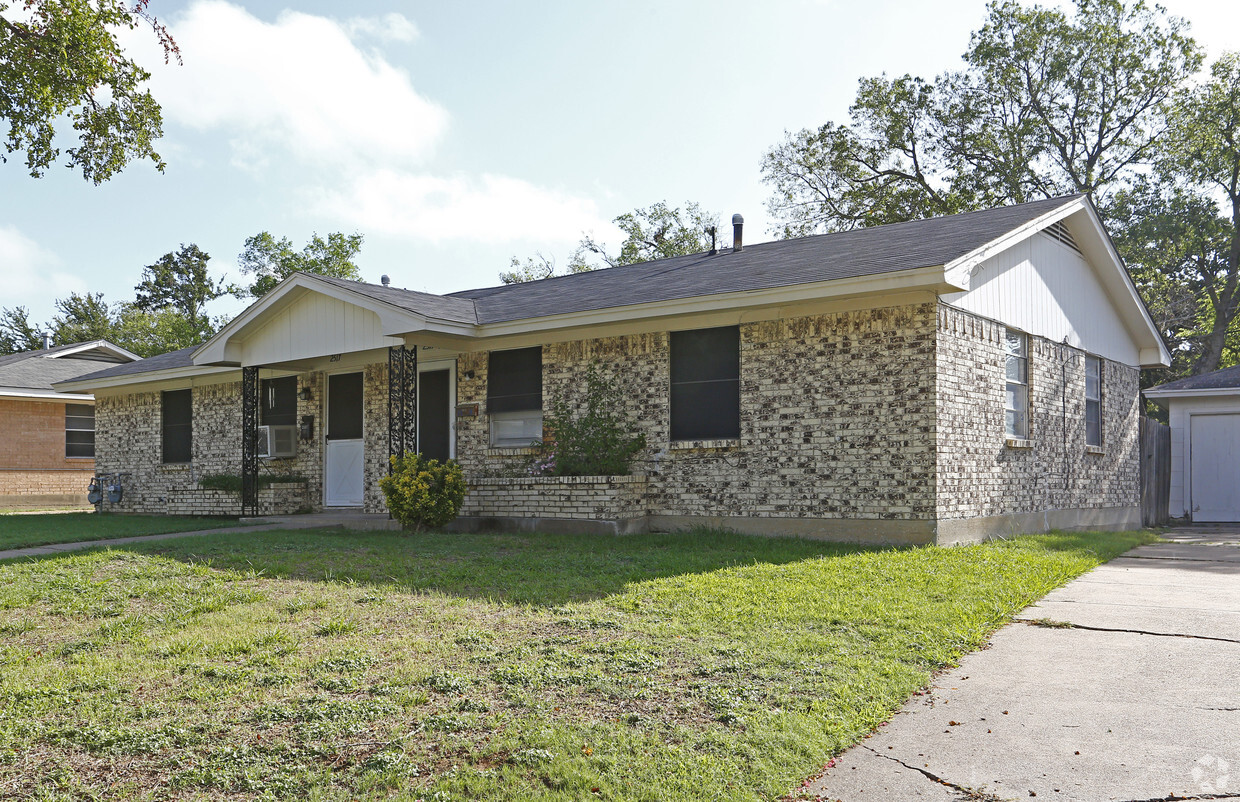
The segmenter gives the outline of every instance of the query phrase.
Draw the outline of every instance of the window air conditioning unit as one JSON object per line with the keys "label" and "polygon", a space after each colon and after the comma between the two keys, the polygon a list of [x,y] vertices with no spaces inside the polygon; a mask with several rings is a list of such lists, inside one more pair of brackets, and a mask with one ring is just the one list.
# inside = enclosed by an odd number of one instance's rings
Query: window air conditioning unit
{"label": "window air conditioning unit", "polygon": [[256,447],[257,455],[261,458],[280,458],[295,457],[297,453],[298,429],[297,425],[266,425],[257,427],[257,440]]}

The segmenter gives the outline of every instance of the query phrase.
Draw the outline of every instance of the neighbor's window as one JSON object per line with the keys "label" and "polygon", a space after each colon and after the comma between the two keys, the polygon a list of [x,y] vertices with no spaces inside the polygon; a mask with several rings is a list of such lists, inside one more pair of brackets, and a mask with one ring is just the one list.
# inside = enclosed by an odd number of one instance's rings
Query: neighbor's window
{"label": "neighbor's window", "polygon": [[738,438],[740,434],[740,339],[739,326],[675,332],[670,335],[670,367],[671,381],[670,396],[671,440],[676,441]]}
{"label": "neighbor's window", "polygon": [[192,399],[191,390],[165,391],[162,394],[162,463],[189,463],[192,458]]}
{"label": "neighbor's window", "polygon": [[1006,361],[1005,428],[1007,437],[1027,439],[1029,434],[1028,419],[1028,339],[1026,334],[1007,330],[1005,335]]}
{"label": "neighbor's window", "polygon": [[65,456],[69,458],[93,458],[95,454],[95,423],[94,406],[89,404],[65,404]]}
{"label": "neighbor's window", "polygon": [[487,409],[490,425],[490,445],[494,447],[526,447],[542,439],[542,348],[537,347],[490,352],[487,379]]}
{"label": "neighbor's window", "polygon": [[261,380],[261,425],[295,425],[297,414],[297,376]]}
{"label": "neighbor's window", "polygon": [[1086,355],[1085,360],[1085,404],[1086,444],[1090,446],[1102,446],[1101,384],[1101,358]]}

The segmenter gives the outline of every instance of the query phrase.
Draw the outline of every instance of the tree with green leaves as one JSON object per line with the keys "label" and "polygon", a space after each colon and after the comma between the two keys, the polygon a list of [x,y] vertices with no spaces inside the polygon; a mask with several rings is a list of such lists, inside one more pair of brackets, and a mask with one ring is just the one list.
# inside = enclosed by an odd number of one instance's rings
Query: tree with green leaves
{"label": "tree with green leaves", "polygon": [[153,264],[144,268],[143,279],[135,288],[136,296],[133,306],[139,311],[149,313],[172,310],[184,318],[190,330],[198,332],[197,341],[202,341],[214,334],[214,328],[205,310],[205,304],[237,289],[210,275],[208,265],[211,256],[192,243],[181,245],[180,250],[167,253]]}
{"label": "tree with green leaves", "polygon": [[1203,59],[1184,22],[1138,0],[1075,0],[1075,13],[1007,0],[992,0],[983,27],[972,35],[964,69],[927,81],[913,76],[862,78],[848,122],[790,134],[763,157],[763,179],[773,190],[768,206],[786,236],[844,230],[1081,192],[1094,193],[1102,204],[1141,166],[1154,160],[1156,144],[1166,129],[1165,106]]}
{"label": "tree with green leaves", "polygon": [[59,299],[55,302],[56,313],[49,327],[55,344],[66,344],[103,339],[114,341],[115,333],[112,312],[102,293],[88,293],[83,294],[73,293],[67,298]]}
{"label": "tree with green leaves", "polygon": [[277,239],[265,231],[247,239],[238,260],[242,272],[253,277],[252,283],[237,294],[259,299],[282,281],[296,272],[305,272],[334,277],[360,280],[361,272],[355,261],[363,243],[363,235],[356,233],[348,235],[333,231],[325,240],[316,233],[301,251],[296,251],[288,238]]}
{"label": "tree with green leaves", "polygon": [[145,85],[151,75],[123,52],[117,34],[141,26],[149,27],[164,50],[165,62],[180,58],[178,47],[165,26],[150,13],[148,0],[67,0],[0,0],[0,121],[7,125],[6,153],[23,153],[30,176],[39,177],[62,155],[56,136],[56,126],[71,123],[79,143],[66,149],[68,167],[80,169],[85,179],[99,185],[136,159],[150,159],[162,173],[165,164],[152,145],[162,134],[162,112]]}
{"label": "tree with green leaves", "polygon": [[1170,108],[1168,133],[1159,144],[1156,170],[1120,193],[1108,211],[1117,244],[1173,352],[1173,366],[1156,377],[1157,382],[1211,371],[1240,360],[1240,195],[1240,55],[1229,52],[1212,64],[1209,79],[1181,91]]}
{"label": "tree with green leaves", "polygon": [[43,332],[29,320],[29,308],[22,306],[0,309],[0,355],[4,355],[43,348]]}
{"label": "tree with green leaves", "polygon": [[[618,252],[610,252],[606,244],[598,241],[591,235],[584,235],[568,262],[566,272],[570,274],[590,271],[602,267],[611,267],[709,251],[712,243],[708,230],[713,228],[717,231],[716,247],[725,247],[724,238],[718,235],[718,214],[704,212],[696,202],[687,202],[683,208],[670,206],[664,201],[620,215],[612,220],[625,235]],[[528,258],[523,264],[515,255],[511,262],[511,270],[500,273],[500,280],[506,285],[556,276],[555,261],[539,253],[536,258]]]}

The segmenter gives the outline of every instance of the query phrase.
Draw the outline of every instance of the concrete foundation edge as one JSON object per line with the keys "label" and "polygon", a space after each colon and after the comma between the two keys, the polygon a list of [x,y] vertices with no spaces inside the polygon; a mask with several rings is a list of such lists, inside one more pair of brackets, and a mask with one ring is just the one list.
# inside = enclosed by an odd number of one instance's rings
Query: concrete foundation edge
{"label": "concrete foundation edge", "polygon": [[978,543],[998,537],[1043,533],[1055,530],[1070,531],[1120,531],[1142,529],[1141,508],[1133,507],[1077,508],[1028,513],[1021,513],[952,520],[938,520],[935,543],[939,545],[952,545]]}

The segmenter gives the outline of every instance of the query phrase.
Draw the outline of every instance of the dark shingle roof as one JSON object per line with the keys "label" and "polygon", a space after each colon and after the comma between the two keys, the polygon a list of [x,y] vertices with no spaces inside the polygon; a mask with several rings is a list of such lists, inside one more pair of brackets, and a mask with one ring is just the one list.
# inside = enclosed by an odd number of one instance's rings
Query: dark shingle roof
{"label": "dark shingle roof", "polygon": [[1149,388],[1149,391],[1186,390],[1227,389],[1240,389],[1240,365],[1203,374],[1189,377]]}
{"label": "dark shingle roof", "polygon": [[[529,282],[439,295],[319,275],[313,278],[421,315],[463,324],[486,324],[648,303],[881,274],[948,263],[1081,196],[1073,195],[994,209],[831,234],[747,245],[741,252],[725,251],[715,255],[695,254]],[[81,378],[100,379],[192,366],[193,347],[92,373]]]}
{"label": "dark shingle roof", "polygon": [[137,374],[153,371],[193,366],[191,356],[199,346],[194,346],[159,355],[150,357],[138,361],[122,364],[80,376],[81,379],[98,379]]}
{"label": "dark shingle roof", "polygon": [[518,284],[458,292],[449,297],[474,299],[479,323],[484,324],[637,304],[864,276],[945,264],[1080,196],[1074,195],[995,209],[823,235],[749,245],[740,252],[725,251],[713,256],[702,254],[677,257]]}
{"label": "dark shingle roof", "polygon": [[90,345],[103,344],[114,348],[104,340],[85,343],[74,343],[12,354],[0,357],[0,387],[4,387],[51,392],[55,392],[54,383],[74,379],[99,370],[101,366],[112,364],[104,360],[71,354],[60,357],[64,352]]}
{"label": "dark shingle roof", "polygon": [[418,314],[446,321],[471,324],[478,323],[474,305],[471,301],[451,296],[438,295],[345,279],[312,274],[313,278],[360,294]]}

